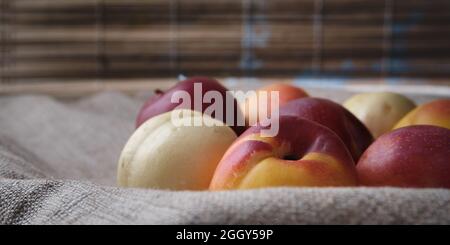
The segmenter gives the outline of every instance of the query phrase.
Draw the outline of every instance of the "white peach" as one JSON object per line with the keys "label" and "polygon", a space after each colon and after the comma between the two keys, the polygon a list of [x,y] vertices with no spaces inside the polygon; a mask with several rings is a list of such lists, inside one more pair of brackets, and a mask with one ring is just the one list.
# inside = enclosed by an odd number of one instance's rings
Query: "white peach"
{"label": "white peach", "polygon": [[[189,110],[176,110],[153,117],[140,126],[131,137],[123,149],[118,166],[118,185],[124,187],[135,187],[180,190],[200,190],[207,189],[213,176],[214,170],[227,149],[237,137],[233,130],[219,121],[201,113]],[[195,120],[202,120],[202,126],[186,126],[186,122],[191,122]],[[175,123],[172,119],[172,113],[177,113],[181,117]]]}
{"label": "white peach", "polygon": [[361,121],[362,121],[372,134],[374,138],[377,138],[384,133],[389,132],[398,121],[409,112],[415,108],[415,104],[411,100],[404,96],[399,94],[388,92],[376,92],[372,93],[365,93],[357,94],[350,98],[342,105],[351,112]]}

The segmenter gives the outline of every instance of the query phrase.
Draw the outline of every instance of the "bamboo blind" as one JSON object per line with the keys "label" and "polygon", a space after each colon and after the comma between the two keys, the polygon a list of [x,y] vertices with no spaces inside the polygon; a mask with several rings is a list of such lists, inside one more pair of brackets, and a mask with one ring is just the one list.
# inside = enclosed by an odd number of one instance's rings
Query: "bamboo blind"
{"label": "bamboo blind", "polygon": [[64,81],[74,79],[80,80],[167,77],[179,75],[246,76],[284,76],[288,77],[319,76],[376,77],[390,76],[411,77],[435,77],[444,78],[450,76],[450,0],[249,0],[0,0],[0,55],[1,83],[53,80]]}

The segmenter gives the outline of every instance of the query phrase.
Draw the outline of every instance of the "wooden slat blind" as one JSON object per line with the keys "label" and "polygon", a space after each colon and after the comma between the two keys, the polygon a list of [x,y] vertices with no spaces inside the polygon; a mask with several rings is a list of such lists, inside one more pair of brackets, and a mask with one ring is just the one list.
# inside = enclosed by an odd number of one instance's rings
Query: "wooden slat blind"
{"label": "wooden slat blind", "polygon": [[376,1],[362,0],[121,0],[1,0],[0,29],[1,81],[5,83],[26,81],[51,80],[170,77],[180,74],[191,75],[200,74],[218,76],[329,76],[357,76],[448,77],[450,73],[450,0],[382,0]]}

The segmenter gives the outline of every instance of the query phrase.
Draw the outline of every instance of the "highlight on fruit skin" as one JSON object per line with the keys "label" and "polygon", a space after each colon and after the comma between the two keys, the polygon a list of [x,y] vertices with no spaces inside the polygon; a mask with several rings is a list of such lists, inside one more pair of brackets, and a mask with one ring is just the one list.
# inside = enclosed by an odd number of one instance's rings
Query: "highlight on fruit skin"
{"label": "highlight on fruit skin", "polygon": [[416,107],[415,103],[408,98],[400,94],[389,92],[374,92],[370,93],[363,93],[357,94],[344,101],[343,106],[356,116],[371,132],[374,138],[377,138],[383,134],[390,131],[395,124],[404,116]]}
{"label": "highlight on fruit skin", "polygon": [[359,161],[356,167],[361,185],[368,186],[388,186],[401,187],[424,188],[450,188],[450,130],[445,128],[427,125],[418,125],[399,128],[380,137],[368,148]]}
{"label": "highlight on fruit skin", "polygon": [[250,128],[233,143],[222,158],[215,172],[210,185],[210,190],[219,190],[242,189],[284,186],[322,187],[329,186],[354,186],[358,184],[356,174],[355,163],[346,147],[336,134],[326,127],[311,121],[291,116],[280,116],[280,129],[278,135],[274,137],[263,137],[259,134],[263,128],[260,123]]}
{"label": "highlight on fruit skin", "polygon": [[[218,163],[227,149],[237,137],[233,130],[227,126],[207,126],[211,125],[219,125],[224,123],[199,112],[188,110],[174,110],[154,117],[146,121],[135,131],[126,144],[121,154],[118,165],[117,177],[118,185],[124,187],[133,187],[178,190],[203,190],[208,189],[214,171]],[[183,126],[188,122],[192,124],[195,120],[203,120],[204,126]],[[179,118],[172,122],[172,113],[178,114]]]}
{"label": "highlight on fruit skin", "polygon": [[307,98],[297,99],[289,102],[283,106],[280,107],[280,115],[287,115],[300,117],[320,124],[330,129],[337,134],[348,148],[355,162],[357,162],[361,155],[373,141],[373,137],[365,125],[350,112],[342,106],[330,100],[318,98],[309,97]]}
{"label": "highlight on fruit skin", "polygon": [[438,126],[450,129],[450,99],[439,99],[421,105],[416,108],[403,117],[393,128],[396,129],[407,126],[416,125],[431,125]]}

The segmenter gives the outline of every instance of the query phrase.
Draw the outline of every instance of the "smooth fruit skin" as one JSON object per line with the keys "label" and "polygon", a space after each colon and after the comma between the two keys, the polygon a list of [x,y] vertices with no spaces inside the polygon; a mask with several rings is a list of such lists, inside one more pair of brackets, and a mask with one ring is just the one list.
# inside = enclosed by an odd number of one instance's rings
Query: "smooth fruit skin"
{"label": "smooth fruit skin", "polygon": [[[187,109],[195,110],[194,105],[194,83],[202,83],[202,96],[209,91],[217,91],[222,95],[223,101],[223,112],[226,112],[226,105],[225,101],[226,97],[226,92],[228,89],[221,85],[217,80],[204,77],[193,77],[183,81],[181,81],[165,92],[158,91],[145,102],[137,116],[136,123],[136,129],[147,120],[153,117],[172,110],[178,107],[181,103],[172,103],[171,100],[173,94],[178,91],[185,91],[191,95],[191,104],[189,108],[182,108]],[[237,126],[237,116],[244,118],[236,99],[234,99],[234,114],[235,121],[234,125],[230,125],[233,130],[239,135],[246,129],[245,126]],[[202,112],[215,102],[211,103],[202,103],[201,113]],[[224,116],[222,121],[226,121],[226,116]]]}
{"label": "smooth fruit skin", "polygon": [[[268,97],[266,103],[270,106],[271,104],[271,91],[279,91],[279,106],[283,106],[290,101],[301,98],[304,98],[309,96],[303,89],[290,84],[282,83],[274,83],[269,85],[268,85],[261,88],[256,91],[256,96],[252,96],[247,99],[244,104],[245,108],[244,112],[245,112],[246,121],[249,122],[249,115],[250,115],[248,110],[251,108],[260,108],[259,101],[259,97],[262,95],[261,92],[267,92]],[[270,108],[269,108],[268,112],[270,116]]]}
{"label": "smooth fruit skin", "polygon": [[296,87],[296,86],[284,83],[275,83],[263,87],[258,90],[261,91],[267,91],[265,92],[277,91],[279,92],[280,106],[281,106],[292,100],[300,98],[308,97],[309,96],[302,88]]}
{"label": "smooth fruit skin", "polygon": [[412,125],[431,125],[438,126],[450,129],[450,99],[440,99],[421,105],[409,113],[400,120],[394,127],[394,129]]}
{"label": "smooth fruit skin", "polygon": [[311,121],[291,116],[280,116],[280,129],[278,135],[274,137],[263,137],[259,134],[264,127],[258,124],[250,128],[234,142],[225,154],[217,167],[210,185],[210,190],[244,189],[281,186],[352,186],[357,185],[357,179],[355,165],[349,152],[337,135],[329,129],[321,125]]}
{"label": "smooth fruit skin", "polygon": [[[148,120],[135,131],[126,144],[121,154],[118,166],[118,185],[124,187],[134,187],[179,190],[207,190],[215,169],[227,149],[237,137],[231,128],[227,126],[175,126],[171,120],[171,111],[152,118]],[[178,122],[192,121],[199,118],[211,123],[219,121],[201,113],[188,110],[175,110],[174,113],[186,111],[189,116],[182,116]]]}
{"label": "smooth fruit skin", "polygon": [[374,138],[377,138],[384,133],[389,132],[392,128],[402,117],[415,108],[415,104],[411,100],[404,96],[399,94],[388,92],[376,92],[374,93],[366,93],[356,94],[343,103],[344,107],[354,114],[360,121],[362,121],[372,134]]}
{"label": "smooth fruit skin", "polygon": [[422,125],[418,126],[411,126],[398,129],[384,135],[379,138],[368,148],[359,161],[356,167],[361,185],[370,186],[417,187],[415,188],[435,187],[450,188],[450,130],[435,126]]}
{"label": "smooth fruit skin", "polygon": [[364,124],[351,113],[340,105],[327,99],[313,98],[304,98],[291,101],[280,108],[280,115],[287,115],[300,117],[320,124],[332,130],[338,135],[348,148],[355,162],[357,162],[361,155],[373,141],[373,138],[371,134]]}

